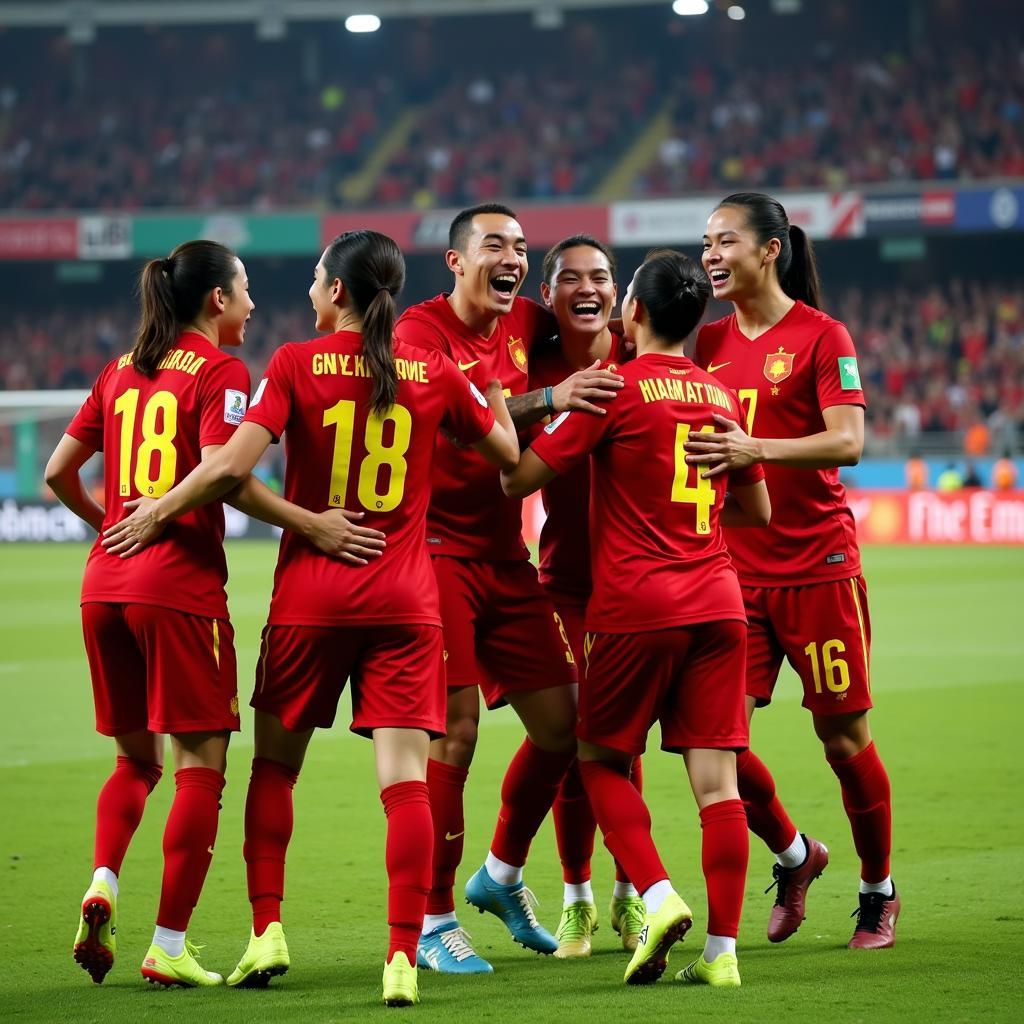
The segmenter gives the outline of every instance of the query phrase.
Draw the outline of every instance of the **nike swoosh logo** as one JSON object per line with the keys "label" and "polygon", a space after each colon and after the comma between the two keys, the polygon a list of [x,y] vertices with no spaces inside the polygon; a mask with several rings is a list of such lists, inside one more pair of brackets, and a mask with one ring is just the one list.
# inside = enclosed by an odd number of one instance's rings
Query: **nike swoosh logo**
{"label": "nike swoosh logo", "polygon": [[446,832],[445,839],[448,841],[452,841],[464,835],[465,833],[465,829],[456,834],[451,834],[450,832]]}
{"label": "nike swoosh logo", "polygon": [[478,364],[480,360],[476,360],[464,363],[461,360],[457,363],[459,370],[464,371],[469,369]]}
{"label": "nike swoosh logo", "polygon": [[709,364],[707,368],[707,372],[713,373],[722,368],[726,366],[731,365],[731,361],[727,361],[720,364]]}

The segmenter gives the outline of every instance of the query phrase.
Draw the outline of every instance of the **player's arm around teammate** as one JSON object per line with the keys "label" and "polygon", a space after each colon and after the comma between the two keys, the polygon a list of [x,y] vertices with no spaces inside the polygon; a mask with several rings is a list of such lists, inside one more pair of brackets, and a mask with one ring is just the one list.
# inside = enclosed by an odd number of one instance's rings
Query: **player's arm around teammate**
{"label": "player's arm around teammate", "polygon": [[[164,833],[164,872],[155,934],[142,966],[142,975],[157,983],[188,986],[220,984],[221,977],[200,967],[184,935],[212,858],[230,732],[239,729],[233,641],[224,592],[223,515],[219,505],[183,520],[158,550],[130,564],[110,556],[98,541],[89,555],[82,591],[83,628],[93,685],[98,731],[114,738],[118,760],[98,799],[93,881],[84,898],[73,955],[98,984],[114,964],[118,886],[123,858],[162,770],[165,734],[170,734],[175,767],[175,795]],[[244,365],[221,350],[242,343],[246,321],[253,308],[244,267],[232,252],[213,242],[198,241],[181,245],[166,259],[148,262],[141,277],[142,316],[134,350],[108,364],[46,466],[46,479],[60,499],[98,531],[118,518],[133,495],[159,495],[233,433],[248,399],[249,377]],[[95,451],[104,451],[105,511],[87,494],[79,469]]]}
{"label": "player's arm around teammate", "polygon": [[[665,969],[669,947],[690,928],[691,913],[672,887],[650,835],[650,817],[641,795],[628,782],[630,760],[642,750],[652,723],[661,719],[663,747],[683,754],[703,826],[703,864],[708,885],[709,933],[703,956],[680,974],[682,980],[719,985],[740,984],[735,952],[747,858],[746,822],[736,786],[735,753],[747,745],[748,728],[743,709],[743,613],[738,581],[729,563],[718,522],[725,502],[725,482],[707,480],[684,463],[682,445],[691,433],[713,431],[713,410],[739,411],[736,399],[685,358],[682,341],[700,319],[710,290],[705,276],[692,261],[676,252],[653,252],[634,277],[623,303],[623,326],[636,345],[637,359],[624,370],[627,386],[604,420],[572,414],[552,423],[502,481],[507,494],[527,493],[591,455],[592,488],[593,590],[587,610],[586,677],[581,688],[578,734],[582,775],[607,844],[643,894],[646,919],[625,979],[632,985],[656,980]],[[728,482],[740,517],[755,526],[768,523],[771,511],[761,469],[741,470]]]}
{"label": "player's arm around teammate", "polygon": [[[688,442],[687,461],[713,474],[763,462],[777,516],[765,534],[730,535],[729,544],[743,584],[750,626],[748,649],[748,711],[769,704],[783,656],[789,660],[803,681],[804,699],[829,764],[839,780],[861,866],[860,909],[851,949],[892,946],[899,903],[890,875],[891,795],[887,773],[874,745],[868,723],[870,623],[854,523],[836,467],[858,463],[864,438],[864,399],[853,344],[844,326],[820,311],[818,276],[811,244],[800,228],[790,225],[783,207],[769,196],[747,193],[727,197],[710,216],[702,256],[717,298],[733,303],[735,315],[701,329],[695,360],[737,390],[744,401],[747,429],[720,417],[720,432]],[[767,932],[772,942],[787,939],[803,921],[806,889],[828,863],[827,848],[798,832],[778,799],[770,772],[750,751],[739,761],[739,780],[751,827],[776,855],[777,894]]]}

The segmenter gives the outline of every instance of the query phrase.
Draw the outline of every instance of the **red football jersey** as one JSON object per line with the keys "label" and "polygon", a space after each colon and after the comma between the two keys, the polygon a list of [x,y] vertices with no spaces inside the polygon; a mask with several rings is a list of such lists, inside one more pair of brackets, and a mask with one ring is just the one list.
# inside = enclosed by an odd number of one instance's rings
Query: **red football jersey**
{"label": "red football jersey", "polygon": [[[522,502],[508,500],[502,492],[498,471],[474,451],[456,446],[439,434],[435,455],[426,539],[432,554],[496,561],[528,559],[529,553],[521,537]],[[509,313],[499,318],[490,338],[484,338],[467,327],[451,308],[446,293],[407,309],[396,326],[396,337],[407,343],[445,353],[482,392],[491,380],[500,379],[507,397],[525,393],[528,388],[528,357],[535,340],[555,332],[555,320],[547,310],[530,300],[517,296]]]}
{"label": "red football jersey", "polygon": [[[684,446],[691,435],[715,430],[712,414],[739,415],[737,398],[685,357],[648,353],[617,369],[626,383],[603,417],[583,412],[564,413],[547,426],[531,448],[542,460],[559,473],[570,470],[591,455],[591,538],[593,587],[585,618],[588,632],[625,633],[655,630],[708,621],[745,618],[739,583],[729,557],[719,519],[727,487],[726,474],[708,479],[699,476],[697,468],[686,464]],[[734,484],[747,485],[764,478],[759,465],[730,475]]]}
{"label": "red football jersey", "polygon": [[[557,477],[542,489],[542,500],[546,513],[539,540],[539,578],[547,590],[572,599],[585,601],[590,595],[591,581],[589,526],[590,482],[589,462],[585,460],[571,470]],[[529,390],[558,385],[578,369],[566,361],[559,340],[556,336],[536,346],[531,355],[529,378]],[[613,334],[608,360],[615,362],[620,358],[621,335]]]}
{"label": "red football jersey", "polygon": [[[751,435],[775,438],[797,438],[826,430],[821,410],[838,405],[865,405],[853,343],[843,324],[798,300],[781,321],[752,342],[738,330],[735,314],[700,328],[694,360],[738,394],[745,414],[740,423]],[[772,503],[772,519],[768,528],[727,530],[728,544],[742,582],[752,586],[792,586],[853,577],[861,572],[855,524],[837,468],[815,470],[767,464],[764,468]]]}
{"label": "red football jersey", "polygon": [[[249,393],[249,375],[244,363],[214,346],[203,335],[187,331],[177,340],[151,379],[136,370],[128,353],[108,363],[85,402],[66,432],[91,448],[104,451],[104,530],[126,516],[125,502],[140,497],[159,497],[187,476],[200,463],[202,447],[225,444],[244,417]],[[166,528],[159,540],[127,560],[106,552],[98,537],[87,559],[81,601],[153,604],[204,617],[227,618],[226,591],[227,568],[223,549],[224,519],[221,502],[212,502],[180,517]]]}
{"label": "red football jersey", "polygon": [[495,420],[482,394],[443,355],[396,341],[395,356],[399,380],[396,404],[381,417],[371,415],[369,403],[373,383],[364,359],[361,334],[344,331],[302,343],[285,344],[275,352],[245,418],[286,439],[285,498],[316,513],[333,506],[366,513],[359,525],[384,531],[388,542],[384,555],[362,567],[326,556],[301,537],[288,531],[282,537],[268,621],[274,625],[440,624],[437,589],[424,540],[435,438],[441,426],[465,444],[475,443],[488,434]]}

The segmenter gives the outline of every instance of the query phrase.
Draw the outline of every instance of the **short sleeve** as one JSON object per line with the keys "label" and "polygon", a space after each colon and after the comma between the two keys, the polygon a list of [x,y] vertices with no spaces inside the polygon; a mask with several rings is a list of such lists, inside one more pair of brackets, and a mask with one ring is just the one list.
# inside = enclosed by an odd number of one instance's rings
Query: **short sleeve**
{"label": "short sleeve", "polygon": [[835,322],[819,337],[815,350],[815,371],[817,396],[819,408],[824,409],[830,406],[849,404],[865,406],[866,402],[861,382],[856,352],[851,338],[845,326]]}
{"label": "short sleeve", "polygon": [[245,364],[239,359],[232,357],[215,363],[203,374],[200,390],[200,422],[199,441],[200,447],[225,444],[243,420],[249,400],[250,377]]}
{"label": "short sleeve", "polygon": [[738,469],[730,470],[728,474],[728,482],[730,486],[738,487],[751,486],[765,479],[764,470],[760,463],[754,463],[749,466]]}
{"label": "short sleeve", "polygon": [[294,381],[293,362],[290,351],[291,346],[285,345],[275,351],[253,396],[245,420],[259,425],[268,430],[276,441],[281,437],[291,416],[294,392]]}
{"label": "short sleeve", "polygon": [[66,433],[95,451],[103,451],[103,436],[104,418],[102,396],[109,373],[106,367],[95,382],[89,395],[66,429]]}
{"label": "short sleeve", "polygon": [[485,397],[473,383],[443,354],[439,359],[444,387],[446,412],[442,421],[445,428],[461,443],[467,445],[475,444],[489,434],[494,425],[495,417]]}
{"label": "short sleeve", "polygon": [[580,410],[563,412],[549,423],[529,448],[556,473],[562,474],[584,460],[598,445],[609,431],[613,417],[611,411],[603,416]]}
{"label": "short sleeve", "polygon": [[401,316],[395,326],[393,334],[396,340],[416,347],[440,352],[446,356],[451,357],[451,350],[449,342],[445,334],[435,322],[425,318],[410,310]]}

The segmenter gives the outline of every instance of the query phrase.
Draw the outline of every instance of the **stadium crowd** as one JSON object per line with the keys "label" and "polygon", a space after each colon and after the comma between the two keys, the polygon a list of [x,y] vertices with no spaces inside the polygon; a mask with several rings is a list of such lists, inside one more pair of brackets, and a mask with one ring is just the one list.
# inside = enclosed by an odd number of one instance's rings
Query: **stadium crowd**
{"label": "stadium crowd", "polygon": [[[1016,447],[1024,438],[1024,288],[1019,284],[996,285],[979,281],[956,280],[925,292],[900,287],[879,292],[857,286],[839,290],[827,308],[848,325],[857,346],[869,400],[867,415],[872,440],[904,439],[910,444],[921,435],[970,430],[970,454],[979,455]],[[0,389],[86,388],[112,354],[130,349],[135,324],[133,314],[122,305],[81,315],[58,309],[42,314],[17,314],[0,328]],[[248,331],[242,354],[256,380],[279,343],[311,336],[308,310],[261,301]],[[726,310],[713,303],[707,318],[725,315]]]}

